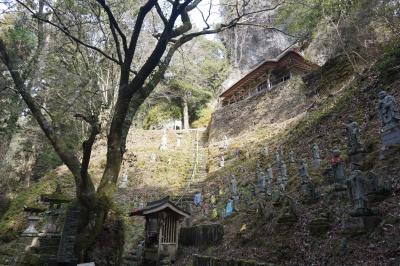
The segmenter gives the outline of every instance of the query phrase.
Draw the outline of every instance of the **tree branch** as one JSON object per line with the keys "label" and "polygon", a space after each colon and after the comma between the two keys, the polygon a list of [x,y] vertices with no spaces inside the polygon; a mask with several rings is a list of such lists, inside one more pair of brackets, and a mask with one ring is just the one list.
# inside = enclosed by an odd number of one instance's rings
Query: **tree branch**
{"label": "tree branch", "polygon": [[88,139],[83,142],[82,145],[83,155],[82,159],[81,174],[83,178],[83,180],[89,180],[90,178],[88,174],[88,169],[91,157],[92,148],[95,141],[96,137],[100,132],[100,124],[97,118],[97,116],[93,115],[89,117],[81,113],[77,113],[73,116],[76,118],[80,118],[91,126],[91,128],[90,133]]}
{"label": "tree branch", "polygon": [[19,0],[16,0],[17,2],[18,3],[28,10],[33,16],[33,17],[46,23],[50,25],[51,25],[59,30],[74,41],[88,48],[100,53],[101,54],[106,58],[120,65],[122,64],[122,62],[109,55],[105,52],[97,47],[88,44],[84,42],[77,37],[71,34],[68,30],[68,29],[61,26],[47,19],[36,16],[35,12],[29,8],[29,7]]}

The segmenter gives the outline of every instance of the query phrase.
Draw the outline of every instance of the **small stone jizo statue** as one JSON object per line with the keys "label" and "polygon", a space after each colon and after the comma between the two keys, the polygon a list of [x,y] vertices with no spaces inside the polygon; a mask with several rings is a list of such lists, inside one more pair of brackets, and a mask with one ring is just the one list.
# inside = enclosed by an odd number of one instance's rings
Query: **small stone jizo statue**
{"label": "small stone jizo statue", "polygon": [[332,151],[331,167],[333,172],[334,179],[336,183],[344,183],[345,179],[346,179],[345,174],[345,164],[342,158],[341,159],[341,154],[339,150],[335,148]]}
{"label": "small stone jizo statue", "polygon": [[236,195],[238,194],[237,189],[237,180],[235,176],[233,175],[232,174],[230,185],[230,190],[232,194],[232,195]]}
{"label": "small stone jizo statue", "polygon": [[166,150],[168,145],[167,132],[166,128],[163,129],[163,134],[161,139],[161,143],[159,149],[163,151],[164,150]]}
{"label": "small stone jizo statue", "polygon": [[349,156],[357,153],[363,152],[363,146],[360,135],[360,129],[358,123],[350,119],[350,122],[346,124],[347,140],[348,152]]}
{"label": "small stone jizo statue", "polygon": [[383,150],[393,145],[400,144],[400,111],[396,103],[395,98],[384,91],[379,92],[379,104],[378,108],[380,117],[382,125],[382,134]]}
{"label": "small stone jizo statue", "polygon": [[313,161],[313,167],[317,169],[319,168],[321,163],[320,150],[317,143],[314,143],[312,147]]}

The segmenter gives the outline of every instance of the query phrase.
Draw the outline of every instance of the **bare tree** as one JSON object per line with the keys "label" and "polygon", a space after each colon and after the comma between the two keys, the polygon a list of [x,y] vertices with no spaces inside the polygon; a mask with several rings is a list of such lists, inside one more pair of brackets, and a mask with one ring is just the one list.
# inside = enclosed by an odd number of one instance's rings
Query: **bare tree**
{"label": "bare tree", "polygon": [[[93,7],[93,16],[98,18],[104,15],[107,19],[107,25],[113,41],[113,51],[109,52],[101,47],[86,41],[80,35],[76,35],[62,19],[62,14],[49,1],[39,0],[36,10],[30,6],[30,1],[16,0],[15,2],[24,7],[38,22],[38,45],[25,72],[15,71],[18,67],[16,62],[4,41],[0,39],[0,53],[1,61],[6,65],[14,82],[15,88],[20,95],[59,156],[71,172],[75,180],[76,188],[76,196],[82,211],[77,249],[82,257],[98,235],[106,218],[111,205],[111,196],[115,190],[125,150],[126,138],[134,116],[139,107],[155,88],[162,78],[175,52],[184,44],[201,35],[214,34],[236,26],[245,16],[276,9],[281,3],[259,10],[248,10],[249,0],[237,1],[236,5],[231,6],[235,11],[236,17],[225,23],[212,27],[207,22],[209,15],[203,15],[207,27],[199,31],[193,31],[189,13],[197,7],[202,0],[145,0],[133,19],[134,23],[132,28],[123,29],[108,2],[104,0],[97,0],[90,3]],[[50,117],[46,112],[36,101],[31,92],[33,84],[26,81],[32,77],[44,48],[44,27],[45,23],[57,29],[80,47],[94,51],[117,65],[119,69],[119,77],[118,92],[108,130],[106,164],[98,187],[96,190],[88,171],[93,145],[100,130],[100,125],[96,115],[78,113],[74,116],[88,123],[90,130],[87,138],[82,144],[82,159],[78,157],[77,152],[68,147],[62,133],[55,128]],[[146,20],[152,14],[157,14],[159,20],[162,24],[162,30],[153,34],[157,41],[147,59],[139,67],[135,58],[141,40],[140,36]],[[44,12],[45,7],[55,18],[51,20]],[[177,24],[178,19],[183,22]]]}

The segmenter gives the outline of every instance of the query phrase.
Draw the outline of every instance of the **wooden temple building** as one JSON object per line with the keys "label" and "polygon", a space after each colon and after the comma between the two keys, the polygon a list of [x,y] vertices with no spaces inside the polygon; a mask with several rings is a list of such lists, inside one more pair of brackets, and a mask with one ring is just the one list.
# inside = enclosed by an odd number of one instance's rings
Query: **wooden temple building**
{"label": "wooden temple building", "polygon": [[180,228],[182,222],[185,218],[189,218],[190,214],[178,207],[166,197],[160,200],[147,203],[147,206],[141,209],[137,209],[130,213],[131,216],[145,216],[145,234],[143,258],[145,265],[156,265],[161,258],[165,257],[169,257],[171,261],[175,261],[177,253]]}
{"label": "wooden temple building", "polygon": [[223,107],[250,97],[259,92],[266,90],[271,90],[276,85],[290,79],[294,76],[304,74],[318,67],[318,66],[304,59],[301,54],[293,50],[287,50],[274,59],[264,61],[252,70],[232,86],[223,92],[220,96],[220,101]]}

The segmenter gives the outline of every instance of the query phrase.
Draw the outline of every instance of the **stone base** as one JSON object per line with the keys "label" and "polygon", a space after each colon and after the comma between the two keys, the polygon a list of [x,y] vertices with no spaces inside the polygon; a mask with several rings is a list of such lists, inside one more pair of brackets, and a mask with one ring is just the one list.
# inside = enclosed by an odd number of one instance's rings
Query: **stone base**
{"label": "stone base", "polygon": [[323,160],[319,159],[313,159],[312,164],[314,169],[319,169],[321,165],[321,161]]}
{"label": "stone base", "polygon": [[381,218],[377,216],[366,216],[362,217],[351,217],[346,219],[342,221],[342,233],[345,234],[354,235],[363,234],[371,231],[381,222]]}
{"label": "stone base", "polygon": [[372,192],[367,194],[367,198],[368,202],[381,202],[387,198],[391,195],[391,191],[388,189],[384,188],[380,188],[378,191]]}
{"label": "stone base", "polygon": [[317,218],[311,221],[309,225],[309,230],[311,234],[312,235],[316,236],[323,235],[328,232],[331,228],[331,225],[328,218],[324,218],[320,217],[321,218]]}
{"label": "stone base", "polygon": [[314,185],[311,183],[303,183],[301,186],[302,198],[302,202],[304,202],[306,204],[311,204],[316,202],[318,198],[317,194],[316,194]]}
{"label": "stone base", "polygon": [[345,184],[341,183],[334,183],[333,186],[333,190],[334,192],[338,192],[347,191],[347,186]]}
{"label": "stone base", "polygon": [[294,213],[290,213],[290,212],[288,213],[284,213],[279,216],[277,222],[278,225],[291,225],[295,224],[298,220],[298,218]]}
{"label": "stone base", "polygon": [[230,258],[220,258],[209,256],[203,256],[195,254],[193,257],[193,266],[211,266],[209,265],[216,266],[264,266],[268,265],[266,263],[258,262],[251,260],[238,260]]}
{"label": "stone base", "polygon": [[384,130],[382,133],[382,141],[383,145],[388,146],[390,146],[400,144],[400,127],[398,126],[393,126],[393,127],[385,129]]}
{"label": "stone base", "polygon": [[374,214],[371,209],[367,208],[357,208],[355,209],[350,212],[350,216],[355,217],[356,217],[373,216]]}

